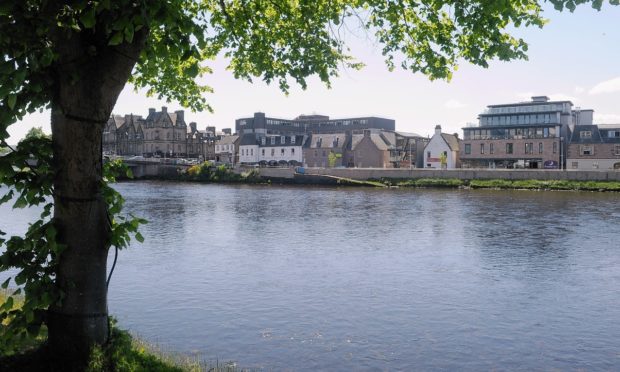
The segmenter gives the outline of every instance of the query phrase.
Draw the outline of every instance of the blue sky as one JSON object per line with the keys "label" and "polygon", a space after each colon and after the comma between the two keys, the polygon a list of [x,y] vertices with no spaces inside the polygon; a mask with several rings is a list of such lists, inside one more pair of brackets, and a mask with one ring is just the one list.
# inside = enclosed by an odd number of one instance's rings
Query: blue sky
{"label": "blue sky", "polygon": [[[595,123],[620,123],[620,6],[610,6],[606,4],[600,12],[583,5],[574,12],[558,12],[547,6],[544,15],[551,21],[542,30],[537,28],[515,30],[514,34],[524,38],[529,44],[529,61],[498,62],[493,60],[487,69],[461,63],[451,82],[437,81],[432,82],[422,75],[400,70],[388,71],[381,56],[380,47],[371,40],[349,37],[352,54],[367,65],[362,71],[343,70],[328,89],[316,79],[311,79],[308,87],[305,91],[295,86],[287,97],[274,85],[268,86],[261,82],[250,83],[234,79],[222,59],[211,64],[214,72],[203,80],[216,91],[206,97],[216,112],[193,113],[186,110],[186,121],[196,121],[200,129],[212,124],[219,128],[234,127],[234,120],[261,111],[272,117],[292,118],[300,114],[320,113],[335,118],[375,115],[395,119],[397,130],[431,135],[435,125],[440,124],[445,132],[462,134],[461,128],[468,122],[476,122],[477,115],[489,104],[506,103],[527,100],[532,95],[548,95],[554,99],[570,99],[577,107],[595,109]],[[119,98],[113,113],[146,115],[149,107],[167,106],[171,110],[182,109],[176,102],[169,103],[146,97],[144,92],[135,93],[128,85]],[[33,126],[41,126],[49,133],[49,112],[31,115],[10,128],[10,143],[16,142]]]}

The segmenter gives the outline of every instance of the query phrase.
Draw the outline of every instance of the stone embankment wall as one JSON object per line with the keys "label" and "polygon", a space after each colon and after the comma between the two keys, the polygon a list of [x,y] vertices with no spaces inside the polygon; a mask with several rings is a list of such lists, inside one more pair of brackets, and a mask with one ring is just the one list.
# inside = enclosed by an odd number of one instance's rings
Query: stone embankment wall
{"label": "stone embankment wall", "polygon": [[[572,170],[514,170],[458,169],[441,170],[435,169],[411,169],[355,168],[305,168],[305,175],[323,175],[346,178],[357,180],[363,180],[389,178],[417,179],[428,178],[449,179],[453,178],[465,180],[480,179],[532,180],[560,180],[583,181],[620,181],[620,171],[594,171]],[[294,168],[260,168],[261,177],[276,179],[294,179]]]}

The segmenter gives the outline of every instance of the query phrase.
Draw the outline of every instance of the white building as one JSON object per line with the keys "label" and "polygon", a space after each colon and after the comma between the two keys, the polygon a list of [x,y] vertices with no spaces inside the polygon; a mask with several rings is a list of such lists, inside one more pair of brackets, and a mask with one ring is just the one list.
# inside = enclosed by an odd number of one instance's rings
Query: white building
{"label": "white building", "polygon": [[275,165],[297,165],[303,163],[303,154],[302,147],[306,136],[301,135],[258,135],[250,133],[244,135],[241,139],[239,147],[239,162],[243,164],[255,164],[259,163]]}
{"label": "white building", "polygon": [[[437,125],[435,128],[435,133],[424,149],[424,163],[426,168],[438,168],[451,169],[459,167],[459,141],[456,135],[441,133],[441,126]],[[442,158],[444,159],[442,164]]]}

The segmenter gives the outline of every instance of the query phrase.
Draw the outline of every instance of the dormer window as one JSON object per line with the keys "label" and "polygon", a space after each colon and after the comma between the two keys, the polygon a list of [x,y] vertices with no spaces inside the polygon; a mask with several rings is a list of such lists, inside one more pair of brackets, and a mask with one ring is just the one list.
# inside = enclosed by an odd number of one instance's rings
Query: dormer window
{"label": "dormer window", "polygon": [[291,136],[291,144],[295,144],[295,138],[296,140],[295,136]]}
{"label": "dormer window", "polygon": [[580,138],[592,138],[592,132],[590,131],[581,131],[580,134]]}
{"label": "dormer window", "polygon": [[266,137],[261,137],[261,143],[263,146],[266,145]]}
{"label": "dormer window", "polygon": [[271,138],[271,145],[275,145],[275,142],[276,138],[277,137],[273,136]]}
{"label": "dormer window", "polygon": [[286,137],[285,136],[281,136],[280,139],[281,144],[285,144],[285,141]]}

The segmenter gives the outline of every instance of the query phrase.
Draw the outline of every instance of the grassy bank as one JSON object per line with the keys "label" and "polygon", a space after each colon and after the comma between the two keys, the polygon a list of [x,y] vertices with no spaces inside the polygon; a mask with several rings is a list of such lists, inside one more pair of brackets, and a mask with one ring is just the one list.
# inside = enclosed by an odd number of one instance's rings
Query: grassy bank
{"label": "grassy bank", "polygon": [[235,173],[229,168],[224,165],[215,166],[212,162],[207,161],[200,164],[194,165],[178,175],[179,180],[188,181],[192,181],[210,183],[266,183],[260,176],[260,173],[254,168],[240,174]]}
{"label": "grassy bank", "polygon": [[620,182],[612,181],[579,181],[557,180],[506,180],[502,179],[486,180],[437,179],[428,179],[383,179],[380,181],[387,185],[402,187],[427,188],[461,188],[484,189],[509,189],[532,190],[553,190],[576,191],[603,191],[620,192]]}

